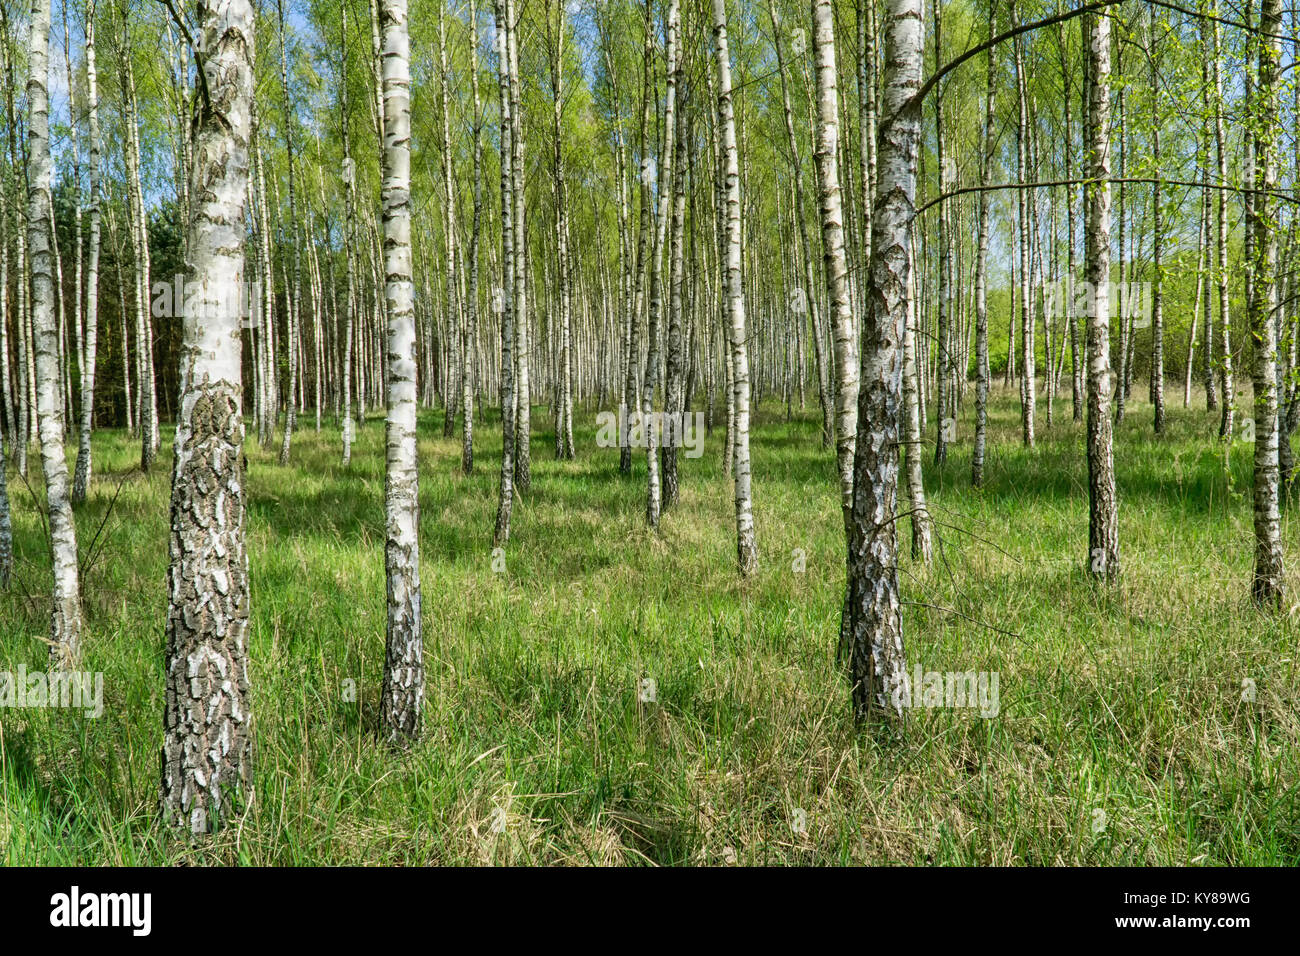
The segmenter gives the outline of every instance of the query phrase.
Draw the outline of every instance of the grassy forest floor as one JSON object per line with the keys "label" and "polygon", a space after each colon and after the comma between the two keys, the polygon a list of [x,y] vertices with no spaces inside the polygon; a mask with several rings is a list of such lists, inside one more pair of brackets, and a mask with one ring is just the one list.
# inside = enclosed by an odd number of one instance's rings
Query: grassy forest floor
{"label": "grassy forest floor", "polygon": [[[682,499],[655,536],[644,529],[644,457],[629,480],[618,477],[618,450],[596,447],[593,411],[576,415],[578,460],[555,463],[550,431],[533,433],[533,490],[516,504],[505,573],[494,572],[491,539],[501,435],[494,415],[479,424],[475,475],[459,473],[459,440],[442,440],[440,412],[421,416],[421,546],[427,670],[426,739],[402,755],[374,743],[385,629],[382,420],[361,427],[351,468],[341,468],[339,431],[302,418],[289,468],[250,441],[248,529],[252,579],[252,680],[257,748],[255,801],[239,825],[198,848],[170,840],[156,826],[162,699],[170,444],[147,479],[134,470],[139,448],[121,430],[95,433],[98,472],[78,524],[83,561],[97,526],[108,516],[83,584],[88,627],[83,668],[104,673],[102,718],[59,709],[0,710],[0,862],[36,864],[369,864],[586,863],[1297,864],[1300,860],[1298,613],[1270,618],[1254,612],[1248,594],[1252,558],[1250,446],[1235,442],[1226,472],[1215,420],[1171,391],[1168,435],[1153,437],[1149,404],[1135,400],[1116,436],[1123,582],[1112,594],[1085,578],[1088,508],[1083,428],[1071,424],[1068,394],[1032,452],[1021,448],[1014,396],[994,395],[986,490],[969,489],[970,420],[944,469],[925,472],[941,539],[932,569],[905,556],[911,528],[900,525],[908,665],[999,673],[999,715],[949,708],[913,710],[902,738],[882,741],[852,728],[846,684],[834,661],[845,569],[832,456],[819,445],[815,405],[787,424],[782,407],[763,406],[752,433],[760,573],[746,584],[734,572],[734,519],[717,428],[700,459],[682,461]],[[0,671],[44,670],[49,562],[33,497],[11,470],[18,566],[14,590],[0,597]],[[1300,600],[1295,502],[1283,513],[1291,603]],[[642,678],[654,680],[656,702],[640,702]]]}

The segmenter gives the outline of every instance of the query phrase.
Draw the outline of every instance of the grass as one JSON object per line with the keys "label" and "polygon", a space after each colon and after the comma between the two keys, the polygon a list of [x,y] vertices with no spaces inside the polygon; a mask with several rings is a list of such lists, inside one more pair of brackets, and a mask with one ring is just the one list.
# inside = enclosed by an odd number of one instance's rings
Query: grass
{"label": "grass", "polygon": [[[941,537],[933,568],[902,558],[908,660],[929,670],[998,672],[1001,711],[992,719],[955,708],[915,709],[901,738],[884,741],[852,727],[846,685],[834,662],[845,550],[830,453],[820,447],[814,406],[789,423],[775,405],[759,410],[752,436],[760,572],[748,583],[736,579],[733,513],[716,430],[700,459],[683,461],[682,498],[655,535],[644,530],[644,460],[629,480],[617,475],[617,450],[597,448],[593,412],[577,416],[578,461],[555,463],[548,431],[533,434],[533,490],[516,504],[505,573],[494,573],[491,539],[500,436],[494,420],[479,427],[476,474],[460,475],[458,441],[441,439],[440,413],[421,417],[421,546],[428,682],[425,741],[403,754],[373,742],[384,642],[382,422],[361,427],[351,468],[340,467],[338,428],[299,430],[289,468],[250,441],[248,529],[252,579],[252,680],[257,748],[255,800],[240,822],[204,845],[175,840],[157,826],[170,448],[147,479],[133,470],[138,448],[122,431],[95,434],[98,474],[77,519],[83,555],[104,516],[103,551],[85,574],[86,670],[104,672],[104,715],[98,720],[60,709],[0,710],[0,862],[34,864],[881,864],[1296,865],[1300,860],[1295,616],[1264,617],[1251,607],[1250,447],[1237,442],[1226,471],[1213,419],[1172,396],[1168,434],[1152,436],[1149,404],[1135,400],[1116,435],[1123,583],[1107,592],[1084,576],[1088,520],[1082,428],[1071,424],[1067,395],[1032,452],[1019,446],[1017,404],[1000,390],[993,401],[986,490],[969,489],[970,397],[948,466],[925,474]],[[44,670],[48,558],[33,498],[11,471],[18,566],[14,590],[0,597],[0,670]],[[1283,535],[1294,570],[1297,527],[1288,510]],[[640,702],[641,679],[655,680],[656,702]]]}

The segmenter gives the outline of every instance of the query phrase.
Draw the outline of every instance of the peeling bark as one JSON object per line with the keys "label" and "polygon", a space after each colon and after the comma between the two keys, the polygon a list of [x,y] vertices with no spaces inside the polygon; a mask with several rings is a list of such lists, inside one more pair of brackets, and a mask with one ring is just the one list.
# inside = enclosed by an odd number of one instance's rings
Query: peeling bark
{"label": "peeling bark", "polygon": [[921,123],[920,106],[912,99],[921,87],[924,41],[922,0],[886,0],[883,27],[885,68],[878,147],[878,174],[864,320],[861,385],[858,400],[853,493],[848,535],[848,628],[854,718],[901,724],[909,685],[906,667],[899,581],[896,521],[900,430],[902,416],[904,348],[911,267],[910,248],[915,210],[916,172]]}
{"label": "peeling bark", "polygon": [[243,280],[254,78],[254,15],[250,0],[199,1],[196,59],[205,76],[207,96],[196,96],[193,130],[194,165],[190,172],[191,215],[186,246],[189,283],[202,294],[188,294],[185,312],[171,502],[165,670],[165,710],[160,801],[166,822],[198,834],[215,830],[246,801],[252,782],[253,750],[248,672],[250,590],[245,536],[244,433],[242,410],[241,316],[228,291]]}

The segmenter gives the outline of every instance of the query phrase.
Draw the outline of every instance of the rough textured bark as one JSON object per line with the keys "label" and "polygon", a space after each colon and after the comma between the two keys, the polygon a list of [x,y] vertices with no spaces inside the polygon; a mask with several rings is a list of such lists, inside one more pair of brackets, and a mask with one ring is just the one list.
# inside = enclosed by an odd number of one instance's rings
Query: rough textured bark
{"label": "rough textured bark", "polygon": [[254,82],[254,14],[250,0],[198,1],[196,60],[205,78],[195,102],[191,207],[187,244],[189,280],[201,300],[186,304],[172,486],[168,610],[166,628],[164,736],[160,795],[163,815],[170,824],[198,833],[210,832],[238,810],[251,784],[253,751],[248,670],[250,590],[245,535],[241,346],[239,298],[228,293],[244,279],[244,245]]}
{"label": "rough textured bark", "polygon": [[1087,135],[1089,181],[1086,193],[1086,269],[1091,291],[1087,322],[1088,386],[1087,451],[1089,474],[1090,518],[1088,568],[1091,574],[1108,581],[1116,580],[1121,572],[1118,530],[1118,504],[1114,473],[1112,424],[1109,405],[1114,388],[1110,368],[1109,319],[1110,229],[1110,33],[1108,17],[1087,15],[1088,104]]}
{"label": "rough textured bark", "polygon": [[1255,428],[1254,462],[1254,515],[1255,561],[1251,592],[1256,604],[1274,611],[1281,608],[1285,588],[1279,512],[1279,443],[1276,312],[1278,301],[1276,277],[1278,248],[1277,200],[1273,193],[1278,184],[1278,132],[1279,126],[1278,89],[1281,59],[1280,41],[1281,0],[1262,0],[1258,38],[1259,78],[1253,108],[1255,193],[1249,212],[1254,237],[1251,295],[1248,301],[1249,321],[1254,346],[1253,389]]}
{"label": "rough textured bark", "polygon": [[82,630],[76,533],[69,495],[68,469],[64,455],[64,406],[59,355],[59,331],[55,315],[55,286],[53,277],[51,167],[47,78],[50,29],[50,0],[32,0],[29,53],[27,175],[28,190],[27,235],[31,266],[31,319],[34,336],[36,400],[42,464],[45,478],[53,576],[50,659],[53,666],[71,666],[79,659]]}
{"label": "rough textured bark", "polygon": [[382,62],[385,142],[382,186],[383,240],[386,311],[386,383],[387,397],[385,507],[386,517],[387,643],[380,717],[384,735],[391,741],[411,741],[420,737],[424,684],[418,527],[419,523],[416,436],[417,401],[415,312],[411,236],[410,157],[411,148],[409,39],[406,0],[381,0]]}
{"label": "rough textured bark", "polygon": [[748,577],[757,571],[758,560],[753,521],[749,441],[750,385],[746,322],[746,303],[742,271],[741,228],[741,196],[725,0],[712,0],[717,80],[717,94],[724,214],[723,259],[725,275],[724,293],[729,340],[732,394],[734,401],[734,445],[732,450],[738,562],[740,573]]}
{"label": "rough textured bark", "polygon": [[924,40],[922,0],[886,0],[883,26],[885,67],[878,149],[877,189],[863,331],[862,373],[858,407],[852,507],[848,535],[848,626],[853,707],[856,719],[902,722],[908,689],[898,571],[896,516],[904,354],[910,271],[910,247],[915,210],[916,170],[921,125],[920,106],[913,98],[921,86]]}

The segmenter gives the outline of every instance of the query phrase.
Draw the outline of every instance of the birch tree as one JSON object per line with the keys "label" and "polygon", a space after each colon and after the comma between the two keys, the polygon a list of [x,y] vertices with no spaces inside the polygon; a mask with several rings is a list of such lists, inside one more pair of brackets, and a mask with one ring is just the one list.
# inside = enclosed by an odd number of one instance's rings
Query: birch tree
{"label": "birch tree", "polygon": [[1253,101],[1252,127],[1255,177],[1253,202],[1248,209],[1250,230],[1254,235],[1251,291],[1247,303],[1253,347],[1253,397],[1255,436],[1253,461],[1255,561],[1251,592],[1255,603],[1273,611],[1283,606],[1284,578],[1279,509],[1279,438],[1276,322],[1277,294],[1278,221],[1276,192],[1278,175],[1278,89],[1281,66],[1280,42],[1281,0],[1261,0],[1258,38],[1258,82]]}
{"label": "birch tree", "polygon": [[3,416],[0,416],[0,591],[8,591],[13,567],[13,539],[10,500],[8,495],[7,484],[4,424]]}
{"label": "birch tree", "polygon": [[494,7],[496,52],[498,60],[498,81],[500,120],[500,150],[499,155],[501,210],[501,284],[494,293],[494,309],[499,313],[501,332],[500,390],[503,444],[498,503],[494,531],[494,545],[501,546],[509,540],[513,497],[516,417],[515,361],[514,352],[516,317],[514,298],[514,190],[512,134],[513,123],[510,89],[507,29],[509,10],[507,0],[495,0]]}
{"label": "birch tree", "polygon": [[193,121],[193,167],[190,172],[191,217],[187,227],[187,268],[191,289],[185,308],[172,485],[166,632],[164,741],[162,753],[161,804],[164,817],[171,824],[201,834],[217,828],[245,800],[252,781],[251,698],[248,671],[250,592],[245,533],[246,496],[242,466],[244,430],[239,296],[230,293],[244,281],[244,246],[254,84],[255,22],[251,0],[198,0],[195,60],[201,74]]}
{"label": "birch tree", "polygon": [[387,398],[385,503],[386,521],[387,634],[381,713],[382,730],[391,742],[413,741],[420,736],[424,683],[418,526],[416,339],[411,233],[410,161],[411,145],[409,41],[406,0],[381,0],[384,137],[382,197],[386,318],[386,376]]}
{"label": "birch tree", "polygon": [[1118,531],[1118,507],[1113,458],[1113,439],[1110,400],[1114,389],[1110,365],[1109,316],[1110,231],[1111,223],[1110,180],[1110,27],[1107,15],[1085,14],[1087,54],[1087,155],[1088,181],[1086,189],[1086,268],[1091,297],[1087,319],[1088,390],[1087,443],[1090,512],[1088,568],[1091,574],[1107,581],[1116,581],[1121,570]]}
{"label": "birch tree", "polygon": [[[654,396],[659,376],[659,341],[664,299],[662,267],[669,214],[673,196],[673,157],[676,128],[675,120],[676,94],[679,70],[677,47],[679,0],[669,0],[665,22],[666,84],[663,119],[663,135],[656,175],[658,190],[650,268],[650,293],[647,332],[648,349],[641,398],[641,407],[647,451],[647,495],[646,518],[648,527],[658,527],[662,496],[654,422]],[[650,29],[650,4],[647,2],[647,29]]]}
{"label": "birch tree", "polygon": [[27,238],[31,267],[31,320],[34,337],[36,400],[42,465],[45,477],[48,522],[53,575],[50,658],[53,666],[70,667],[79,659],[82,626],[76,531],[69,494],[68,470],[64,454],[64,406],[60,360],[59,329],[55,314],[55,282],[53,273],[51,167],[48,89],[47,85],[50,30],[50,0],[33,0],[31,7],[27,93],[28,122],[27,163]]}
{"label": "birch tree", "polygon": [[847,260],[844,247],[844,227],[838,161],[838,101],[833,12],[829,0],[814,0],[812,6],[816,96],[816,137],[814,155],[817,171],[825,272],[835,350],[836,453],[841,503],[847,529],[853,494],[853,468],[858,392],[856,333],[847,276]]}
{"label": "birch tree", "polygon": [[89,0],[86,11],[85,28],[86,89],[89,135],[89,176],[90,196],[88,208],[90,227],[86,282],[85,329],[81,363],[81,402],[78,450],[72,496],[74,502],[84,502],[93,468],[91,436],[94,424],[94,405],[98,334],[99,274],[101,234],[100,187],[100,169],[101,147],[98,108],[98,81],[95,38],[96,1]]}
{"label": "birch tree", "polygon": [[[1232,359],[1228,254],[1229,219],[1227,189],[1219,189],[1216,210],[1217,231],[1215,272],[1219,310],[1218,324],[1220,339],[1216,361],[1219,367],[1219,394],[1222,404],[1219,435],[1229,443],[1233,434],[1236,398]],[[1218,182],[1225,187],[1228,182],[1228,155],[1226,139],[1223,96],[1221,33],[1218,17],[1219,5],[1217,0],[1212,3],[1209,24],[1211,43],[1210,61],[1212,78],[1211,89],[1206,93],[1213,98],[1215,148]]]}
{"label": "birch tree", "polygon": [[483,203],[483,151],[482,132],[483,116],[478,73],[478,11],[477,0],[470,0],[470,71],[473,100],[473,216],[468,255],[468,271],[465,319],[461,343],[462,391],[462,470],[467,475],[473,471],[474,391],[477,383],[476,378],[475,345],[478,332],[479,283],[479,256]]}
{"label": "birch tree", "polygon": [[898,572],[896,516],[905,337],[911,264],[909,251],[915,213],[916,171],[921,121],[920,103],[915,98],[921,86],[924,40],[922,0],[886,0],[883,19],[884,71],[877,161],[878,168],[863,330],[862,383],[858,401],[852,506],[848,530],[848,615],[849,665],[854,714],[857,719],[902,722],[908,689]]}
{"label": "birch tree", "polygon": [[340,86],[345,214],[345,249],[346,293],[345,326],[341,375],[343,392],[342,401],[342,462],[344,466],[350,465],[355,426],[353,416],[353,351],[355,316],[357,307],[356,266],[354,247],[356,240],[356,166],[352,156],[349,117],[347,57],[347,4],[340,6],[341,24]]}
{"label": "birch tree", "polygon": [[[996,112],[996,58],[993,50],[989,50],[986,57],[985,108],[980,157],[980,192],[978,198],[978,229],[975,281],[976,339],[976,393],[975,426],[972,456],[972,487],[983,488],[985,455],[987,436],[987,406],[991,375],[989,366],[988,339],[988,305],[987,298],[990,219],[989,187],[995,148],[994,128]],[[996,4],[989,2],[988,33],[990,40],[994,37],[996,24]],[[1078,402],[1078,391],[1076,387],[1076,406]]]}
{"label": "birch tree", "polygon": [[739,571],[744,577],[757,572],[758,559],[753,520],[749,440],[750,389],[745,292],[742,272],[740,171],[738,159],[725,0],[712,0],[718,110],[724,214],[723,254],[725,314],[730,340],[730,362],[734,403],[734,445],[732,457]]}
{"label": "birch tree", "polygon": [[515,382],[516,408],[514,468],[514,484],[521,493],[527,493],[531,483],[531,457],[530,448],[531,414],[530,341],[528,304],[527,237],[525,222],[525,142],[517,31],[517,8],[513,0],[505,0],[506,12],[505,22],[508,58],[512,157],[511,162],[514,242],[512,263],[514,291],[513,295]]}
{"label": "birch tree", "polygon": [[[572,297],[570,270],[568,209],[565,178],[563,120],[563,101],[564,49],[567,30],[564,1],[555,2],[555,33],[550,39],[551,51],[551,77],[553,97],[553,152],[557,289],[560,335],[557,398],[555,405],[555,458],[572,460],[574,453],[572,414],[573,388],[572,376],[573,360],[571,352],[571,319]],[[549,35],[551,21],[550,4],[548,0],[547,20]]]}
{"label": "birch tree", "polygon": [[285,425],[278,463],[282,466],[289,464],[292,439],[297,421],[299,378],[299,332],[301,280],[300,232],[297,208],[294,141],[293,135],[294,115],[290,90],[284,0],[277,0],[281,85],[282,89],[287,166],[287,179],[290,233],[288,241],[293,259],[292,290],[286,289],[286,307],[287,329],[286,339],[288,371],[289,375]]}

